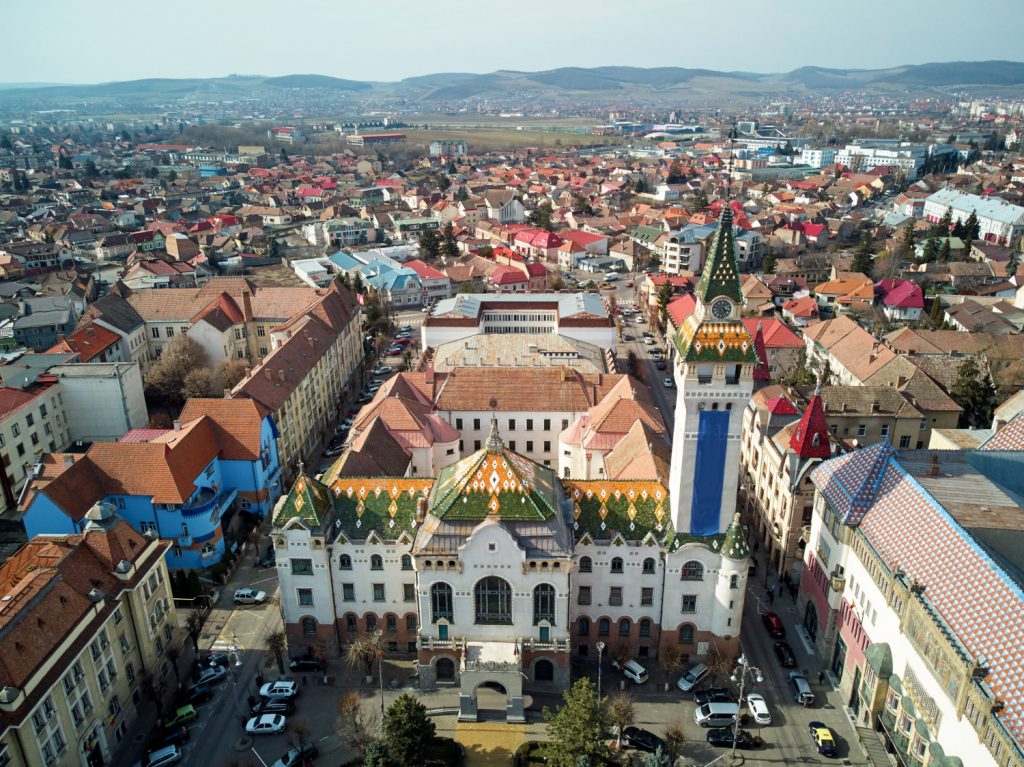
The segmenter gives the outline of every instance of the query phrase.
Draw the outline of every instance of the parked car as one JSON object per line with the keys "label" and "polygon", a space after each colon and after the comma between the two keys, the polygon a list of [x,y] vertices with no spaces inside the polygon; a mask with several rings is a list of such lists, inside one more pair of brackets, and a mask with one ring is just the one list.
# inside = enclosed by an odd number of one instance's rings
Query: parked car
{"label": "parked car", "polygon": [[303,657],[290,659],[289,668],[294,671],[301,671],[305,672],[316,671],[321,671],[325,668],[325,664],[321,661],[311,656],[305,656]]}
{"label": "parked car", "polygon": [[656,368],[659,370],[664,370],[666,367],[666,363],[664,359],[658,359],[655,363]]}
{"label": "parked car", "polygon": [[265,602],[267,598],[266,592],[245,587],[247,588],[240,588],[235,590],[233,598],[235,604],[259,604]]}
{"label": "parked car", "polygon": [[824,723],[817,721],[811,721],[808,726],[809,732],[812,742],[819,753],[824,756],[833,758],[837,756],[837,749],[834,737],[831,731]]}
{"label": "parked car", "polygon": [[771,716],[764,698],[761,694],[756,693],[752,693],[747,696],[747,705],[749,713],[755,723],[759,725],[771,725]]}
{"label": "parked car", "polygon": [[629,341],[634,341],[636,337],[631,334],[626,333],[624,334],[623,335],[623,340],[628,342]]}
{"label": "parked car", "polygon": [[643,339],[643,343],[647,345],[653,345],[655,344],[655,340],[654,338],[649,336],[645,336]]}
{"label": "parked car", "polygon": [[228,667],[230,664],[230,657],[228,653],[224,651],[213,651],[201,658],[201,664],[204,668],[218,666]]}
{"label": "parked car", "polygon": [[790,671],[787,675],[787,680],[792,690],[795,702],[806,707],[812,705],[815,699],[813,692],[807,679],[802,673],[795,671]]}
{"label": "parked car", "polygon": [[664,742],[661,738],[647,730],[634,726],[628,726],[623,729],[622,734],[623,745],[628,747],[647,752],[653,753],[660,748],[664,751]]}
{"label": "parked car", "polygon": [[183,725],[166,728],[162,727],[158,727],[151,732],[147,740],[147,749],[152,750],[157,750],[170,745],[180,745],[189,740],[190,734],[188,728]]}
{"label": "parked car", "polygon": [[187,705],[178,708],[169,716],[164,719],[163,724],[164,729],[188,724],[198,719],[198,713],[192,705]]}
{"label": "parked car", "polygon": [[673,379],[669,377],[665,377],[663,380],[663,386],[666,388],[673,388],[674,386]]}
{"label": "parked car", "polygon": [[246,732],[250,734],[272,734],[282,732],[285,728],[287,720],[285,716],[278,714],[264,714],[259,716],[249,719],[246,725]]}
{"label": "parked car", "polygon": [[225,680],[228,674],[228,670],[224,667],[220,666],[215,666],[204,670],[196,681],[196,685],[210,685],[217,684]]}
{"label": "parked car", "polygon": [[298,691],[296,682],[293,680],[282,679],[275,682],[270,682],[266,683],[260,687],[259,693],[261,697],[275,699],[285,699],[295,697]]}
{"label": "parked car", "polygon": [[699,663],[686,670],[677,682],[677,687],[684,692],[689,692],[702,683],[707,679],[710,673],[708,668],[704,663]]}
{"label": "parked car", "polygon": [[[723,727],[708,730],[706,738],[708,743],[713,746],[722,747],[732,747],[734,740],[734,731],[732,727]],[[758,747],[761,744],[760,739],[754,736],[750,732],[743,730],[739,730],[736,740],[736,748],[746,750]]]}
{"label": "parked car", "polygon": [[693,699],[698,706],[706,703],[715,702],[737,702],[736,697],[729,688],[713,687],[694,692]]}
{"label": "parked car", "polygon": [[181,761],[183,754],[177,745],[170,745],[150,752],[137,764],[137,767],[168,767],[171,765],[177,764]]}
{"label": "parked car", "polygon": [[773,650],[780,664],[784,668],[793,668],[797,665],[795,655],[789,644],[783,641],[778,641],[773,644]]}
{"label": "parked car", "polygon": [[369,403],[373,398],[372,396],[364,392],[355,402],[360,405]]}
{"label": "parked car", "polygon": [[762,612],[761,617],[762,621],[769,634],[769,636],[776,639],[782,639],[785,635],[785,628],[779,616],[772,612]]}
{"label": "parked car", "polygon": [[253,716],[257,716],[265,714],[280,714],[285,716],[289,716],[293,714],[295,710],[295,705],[293,701],[289,699],[264,699],[252,706],[250,710]]}
{"label": "parked car", "polygon": [[302,742],[297,748],[292,748],[284,755],[270,766],[273,767],[297,767],[314,758],[318,755],[318,750],[315,744],[306,742]]}
{"label": "parked car", "polygon": [[258,566],[260,568],[271,568],[276,566],[276,559],[275,555],[272,551],[271,553],[266,554],[259,559]]}
{"label": "parked car", "polygon": [[373,370],[373,374],[377,376],[386,376],[393,372],[394,368],[388,365],[382,365]]}
{"label": "parked car", "polygon": [[177,704],[181,706],[188,705],[196,705],[210,701],[214,694],[211,686],[207,683],[195,684],[188,688],[180,691],[176,697]]}

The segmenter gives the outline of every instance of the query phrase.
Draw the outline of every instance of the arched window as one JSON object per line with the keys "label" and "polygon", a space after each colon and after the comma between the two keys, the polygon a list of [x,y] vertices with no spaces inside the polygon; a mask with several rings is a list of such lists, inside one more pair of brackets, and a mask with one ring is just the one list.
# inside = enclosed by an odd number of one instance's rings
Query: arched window
{"label": "arched window", "polygon": [[440,681],[449,681],[454,679],[455,675],[455,663],[449,658],[440,658],[436,661],[435,668],[436,678]]}
{"label": "arched window", "polygon": [[691,645],[694,641],[694,626],[691,624],[683,624],[679,630],[679,643],[685,645]]}
{"label": "arched window", "polygon": [[507,581],[495,576],[490,576],[480,580],[474,588],[475,610],[475,623],[480,624],[512,624],[512,593],[511,588]]}
{"label": "arched window", "polygon": [[607,618],[603,618],[599,620],[599,625],[598,634],[603,637],[609,635],[610,629],[610,623]]}
{"label": "arched window", "polygon": [[542,659],[537,661],[534,667],[534,680],[539,682],[542,681],[553,681],[553,665],[550,660]]}
{"label": "arched window", "polygon": [[354,633],[358,630],[357,617],[353,614],[346,614],[346,630],[350,633]]}
{"label": "arched window", "polygon": [[592,572],[592,559],[588,556],[582,556],[579,561],[579,571],[582,573],[588,573]]}
{"label": "arched window", "polygon": [[730,576],[730,589],[739,589],[739,577],[736,573]]}
{"label": "arched window", "polygon": [[692,560],[685,563],[682,568],[681,575],[681,580],[689,580],[698,581],[703,580],[704,568],[700,562]]}
{"label": "arched window", "polygon": [[316,620],[310,617],[302,618],[302,625],[303,635],[308,636],[315,636],[317,633],[317,624]]}
{"label": "arched window", "polygon": [[381,556],[376,554],[371,556],[371,570],[383,570],[383,561]]}
{"label": "arched window", "polygon": [[351,557],[347,554],[342,554],[339,558],[339,570],[352,570],[352,562]]}
{"label": "arched window", "polygon": [[619,622],[619,626],[618,631],[620,637],[629,637],[631,628],[631,623],[630,619],[626,618],[622,618]]}
{"label": "arched window", "polygon": [[579,619],[578,624],[578,632],[577,632],[580,637],[584,637],[589,635],[590,623],[588,618],[583,617]]}
{"label": "arched window", "polygon": [[386,614],[386,627],[388,632],[393,633],[397,632],[397,617],[392,614]]}
{"label": "arched window", "polygon": [[453,621],[453,607],[452,590],[451,586],[445,583],[436,583],[431,586],[430,592],[431,596],[432,622],[435,623],[442,619]]}
{"label": "arched window", "polygon": [[644,618],[639,623],[639,637],[650,637],[651,633],[651,620]]}
{"label": "arched window", "polygon": [[623,562],[622,558],[618,557],[614,557],[611,561],[610,566],[610,571],[613,573],[623,573]]}
{"label": "arched window", "polygon": [[406,617],[406,626],[408,631],[412,632],[416,631],[418,626],[417,621],[417,615],[409,613]]}
{"label": "arched window", "polygon": [[654,574],[656,566],[655,559],[653,558],[645,558],[643,562],[642,573],[646,575],[647,574]]}
{"label": "arched window", "polygon": [[555,588],[549,584],[540,584],[534,590],[534,625],[539,624],[543,620],[548,621],[551,625],[555,624]]}
{"label": "arched window", "polygon": [[376,630],[377,622],[377,616],[374,614],[367,614],[365,619],[366,625],[366,629],[368,633],[372,633]]}
{"label": "arched window", "polygon": [[401,558],[401,569],[406,571],[413,570],[413,565],[412,558],[409,554],[404,554]]}

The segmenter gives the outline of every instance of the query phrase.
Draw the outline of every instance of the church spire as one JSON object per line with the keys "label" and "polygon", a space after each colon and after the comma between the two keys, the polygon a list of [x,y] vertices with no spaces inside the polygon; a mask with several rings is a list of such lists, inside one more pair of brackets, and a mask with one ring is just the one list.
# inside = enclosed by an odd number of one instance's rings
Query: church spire
{"label": "church spire", "polygon": [[757,362],[753,371],[753,375],[755,390],[760,388],[770,382],[771,375],[767,360],[766,348],[764,340],[762,323],[759,321],[757,325],[754,337],[754,350],[757,357]]}
{"label": "church spire", "polygon": [[486,452],[499,453],[504,451],[505,447],[498,431],[496,415],[492,414],[489,434],[485,446]]}
{"label": "church spire", "polygon": [[801,459],[816,458],[825,459],[831,457],[831,449],[830,436],[820,392],[820,380],[804,413],[794,431],[790,441],[790,447]]}
{"label": "church spire", "polygon": [[727,203],[722,210],[718,228],[712,236],[697,292],[700,299],[706,306],[718,297],[726,297],[731,299],[737,304],[741,304],[743,300],[734,252],[733,221],[733,211]]}

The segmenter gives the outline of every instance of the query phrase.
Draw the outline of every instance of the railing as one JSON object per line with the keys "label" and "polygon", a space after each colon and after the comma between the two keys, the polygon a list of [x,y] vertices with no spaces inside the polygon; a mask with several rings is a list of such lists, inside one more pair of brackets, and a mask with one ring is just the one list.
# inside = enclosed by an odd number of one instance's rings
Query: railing
{"label": "railing", "polygon": [[464,670],[473,671],[499,671],[518,672],[521,668],[521,663],[518,661],[485,661],[464,659]]}
{"label": "railing", "polygon": [[911,767],[911,763],[907,757],[909,741],[907,737],[897,729],[894,716],[888,711],[883,709],[878,718],[886,737],[893,747],[893,752],[900,764],[904,767]]}
{"label": "railing", "polygon": [[725,378],[726,385],[739,385],[739,376],[731,376],[727,375]]}
{"label": "railing", "polygon": [[449,649],[462,646],[462,639],[452,639],[452,638],[444,640],[428,636],[419,636],[417,640],[417,645],[418,649],[432,650],[433,649]]}
{"label": "railing", "polygon": [[197,496],[194,501],[182,507],[181,512],[183,516],[193,517],[209,513],[215,506],[217,502],[217,494],[212,488],[202,487],[199,491]]}
{"label": "railing", "polygon": [[697,375],[698,384],[703,385],[707,385],[712,383],[712,375]]}
{"label": "railing", "polygon": [[519,641],[524,650],[535,651],[545,651],[568,652],[570,648],[568,639],[554,639],[545,642],[535,638],[526,638]]}

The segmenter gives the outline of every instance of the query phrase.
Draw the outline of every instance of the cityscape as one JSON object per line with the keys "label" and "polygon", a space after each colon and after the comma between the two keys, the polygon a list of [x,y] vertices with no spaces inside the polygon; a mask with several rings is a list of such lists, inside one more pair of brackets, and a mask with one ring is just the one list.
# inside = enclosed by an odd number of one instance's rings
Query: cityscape
{"label": "cityscape", "polygon": [[[864,4],[857,10],[794,0],[713,7],[635,3],[541,5],[372,8],[315,2],[180,3],[174,20],[147,7],[116,15],[46,0],[8,13],[10,38],[0,106],[0,767],[687,767],[845,764],[860,767],[1024,767],[1024,276],[1024,62],[1017,61],[1024,7],[984,0],[972,7]],[[124,55],[145,29],[163,56]],[[182,34],[186,17],[221,35]]]}

